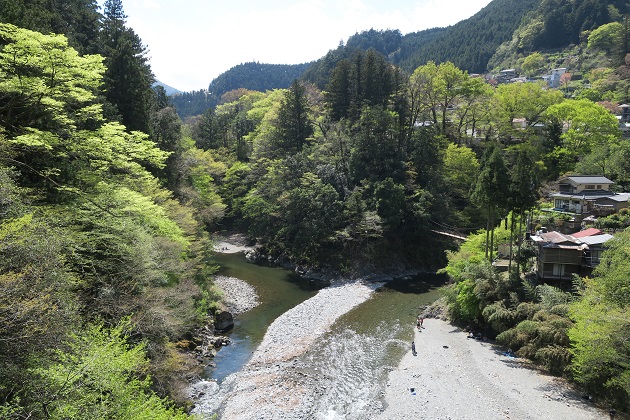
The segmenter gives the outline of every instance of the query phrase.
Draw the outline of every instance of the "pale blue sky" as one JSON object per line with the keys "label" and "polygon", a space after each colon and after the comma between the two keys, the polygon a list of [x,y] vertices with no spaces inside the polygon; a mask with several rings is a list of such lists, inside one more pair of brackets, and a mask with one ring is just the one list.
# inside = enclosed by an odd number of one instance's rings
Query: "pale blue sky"
{"label": "pale blue sky", "polygon": [[473,15],[488,4],[491,0],[302,0],[123,0],[124,9],[129,18],[127,22],[149,47],[152,69],[159,80],[180,90],[188,91],[207,88],[211,80],[237,64],[253,61],[275,64],[295,64],[316,60],[357,32],[372,29],[398,29],[404,34],[429,28],[449,26]]}

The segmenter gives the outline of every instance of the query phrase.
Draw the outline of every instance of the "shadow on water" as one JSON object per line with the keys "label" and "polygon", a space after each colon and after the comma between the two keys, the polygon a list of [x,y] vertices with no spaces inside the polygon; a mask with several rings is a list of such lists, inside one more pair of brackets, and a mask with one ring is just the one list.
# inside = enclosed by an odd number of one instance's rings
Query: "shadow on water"
{"label": "shadow on water", "polygon": [[446,274],[438,274],[428,273],[406,278],[393,280],[385,284],[384,289],[389,289],[399,293],[422,294],[427,293],[446,284],[448,278]]}

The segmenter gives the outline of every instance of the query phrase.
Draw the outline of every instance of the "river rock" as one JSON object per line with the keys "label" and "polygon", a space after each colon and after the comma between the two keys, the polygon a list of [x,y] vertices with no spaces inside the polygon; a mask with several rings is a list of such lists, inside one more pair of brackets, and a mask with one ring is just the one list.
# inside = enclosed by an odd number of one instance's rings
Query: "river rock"
{"label": "river rock", "polygon": [[215,314],[214,319],[214,326],[216,330],[221,331],[226,331],[230,329],[234,326],[234,321],[233,316],[230,312],[222,310],[218,310]]}

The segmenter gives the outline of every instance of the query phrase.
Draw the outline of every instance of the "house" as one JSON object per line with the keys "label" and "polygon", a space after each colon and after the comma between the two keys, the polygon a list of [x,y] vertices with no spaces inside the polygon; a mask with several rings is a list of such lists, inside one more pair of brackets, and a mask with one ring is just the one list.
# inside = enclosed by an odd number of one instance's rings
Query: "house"
{"label": "house", "polygon": [[551,74],[543,76],[543,81],[544,79],[547,83],[548,87],[553,88],[558,88],[560,85],[560,83],[562,75],[566,73],[567,69],[565,68],[557,68],[551,70]]}
{"label": "house", "polygon": [[496,81],[501,84],[502,83],[506,83],[510,82],[510,80],[518,77],[518,76],[515,69],[504,69],[506,70],[501,70],[499,74],[495,76]]}
{"label": "house", "polygon": [[568,235],[553,231],[532,236],[531,240],[537,245],[537,260],[536,269],[538,277],[543,280],[570,280],[573,274],[588,275],[600,262],[605,243],[614,237],[609,234],[604,234],[597,229],[590,228],[583,231]]}
{"label": "house", "polygon": [[603,176],[583,176],[578,175],[561,178],[557,184],[557,191],[549,195],[554,200],[554,210],[579,214],[589,214],[594,212],[601,213],[613,213],[618,211],[623,208],[627,208],[630,197],[630,193],[615,193],[610,191],[610,187],[614,182]]}
{"label": "house", "polygon": [[619,128],[622,133],[622,137],[625,139],[630,139],[630,105],[626,104],[623,104],[618,107],[621,111],[621,115],[617,116],[619,124]]}
{"label": "house", "polygon": [[584,251],[588,246],[582,243],[577,239],[559,232],[552,231],[531,236],[531,240],[537,245],[537,259],[536,270],[539,278],[543,280],[570,280],[573,274],[580,274],[582,271],[582,260]]}
{"label": "house", "polygon": [[607,234],[597,234],[599,235],[586,236],[581,238],[580,241],[588,245],[588,247],[585,251],[582,262],[583,272],[586,267],[591,270],[599,264],[604,250],[604,244],[608,241],[614,238],[613,235]]}
{"label": "house", "polygon": [[578,239],[590,236],[599,235],[603,233],[601,230],[594,228],[587,228],[587,229],[571,234],[572,237]]}

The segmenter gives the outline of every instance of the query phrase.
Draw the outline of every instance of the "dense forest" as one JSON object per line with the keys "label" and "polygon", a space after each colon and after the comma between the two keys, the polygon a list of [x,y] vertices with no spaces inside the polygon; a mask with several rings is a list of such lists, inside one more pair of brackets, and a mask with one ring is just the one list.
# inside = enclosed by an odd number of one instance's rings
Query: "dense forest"
{"label": "dense forest", "polygon": [[255,62],[236,65],[220,75],[211,82],[207,90],[189,92],[173,96],[171,100],[181,118],[203,114],[209,108],[216,107],[221,101],[224,93],[238,89],[245,89],[259,91],[265,91],[273,89],[288,88],[293,80],[300,77],[309,64],[288,65],[276,64],[266,64]]}
{"label": "dense forest", "polygon": [[[448,273],[453,283],[444,290],[452,320],[477,325],[524,357],[532,359],[551,372],[568,377],[601,400],[627,411],[630,398],[630,348],[628,342],[630,297],[627,214],[613,215],[619,230],[593,274],[563,288],[538,282],[529,276],[531,249],[523,239],[525,219],[538,216],[542,186],[567,173],[602,174],[624,188],[630,187],[630,143],[622,138],[617,119],[618,105],[630,101],[628,85],[629,64],[627,10],[608,1],[604,20],[572,24],[588,29],[576,47],[583,50],[580,80],[565,80],[559,89],[548,89],[542,82],[493,84],[449,60],[424,61],[405,71],[390,62],[404,41],[398,31],[360,33],[333,52],[313,83],[293,77],[288,87],[260,90],[240,86],[221,95],[221,101],[183,123],[162,88],[157,87],[141,39],[128,27],[121,0],[106,0],[102,15],[92,0],[76,0],[63,3],[43,2],[35,14],[23,0],[0,3],[0,39],[0,418],[185,418],[186,401],[181,391],[192,368],[186,352],[195,328],[209,322],[219,296],[212,283],[212,246],[209,232],[226,227],[247,232],[269,259],[347,276],[407,267]],[[557,58],[544,50],[514,55],[524,69],[542,72]],[[499,243],[515,244],[514,263],[507,274],[497,273],[491,264]],[[463,246],[432,232],[455,229],[469,237]],[[445,32],[432,30],[435,42]],[[380,39],[378,46],[363,39]]]}

